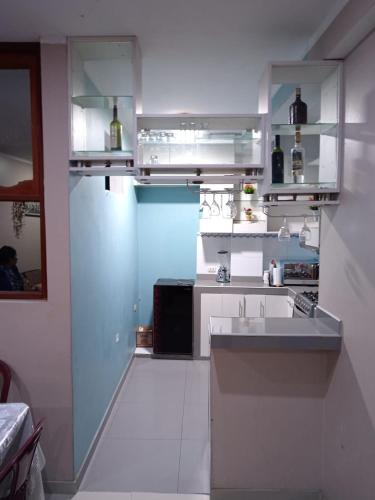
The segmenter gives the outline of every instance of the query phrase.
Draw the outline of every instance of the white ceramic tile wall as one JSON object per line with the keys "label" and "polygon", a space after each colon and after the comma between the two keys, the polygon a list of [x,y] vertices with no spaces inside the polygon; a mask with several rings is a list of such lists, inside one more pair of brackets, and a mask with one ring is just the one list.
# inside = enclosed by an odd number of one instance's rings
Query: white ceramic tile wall
{"label": "white ceramic tile wall", "polygon": [[231,252],[231,272],[232,276],[262,276],[263,269],[268,267],[270,259],[288,259],[303,260],[316,258],[317,254],[313,251],[304,249],[299,247],[298,238],[293,238],[288,242],[279,242],[276,237],[258,238],[250,237],[228,237],[198,236],[197,241],[197,274],[210,274],[210,268],[217,269],[218,264],[217,253],[220,250],[226,250]]}
{"label": "white ceramic tile wall", "polygon": [[276,238],[267,238],[263,244],[263,256],[264,268],[268,268],[269,263],[271,259],[282,260],[297,260],[295,261],[313,259],[318,258],[316,252],[311,250],[307,250],[300,247],[298,238],[293,237],[287,242],[281,242]]}
{"label": "white ceramic tile wall", "polygon": [[263,270],[263,238],[234,237],[232,240],[231,269],[231,274],[234,276],[262,276]]}

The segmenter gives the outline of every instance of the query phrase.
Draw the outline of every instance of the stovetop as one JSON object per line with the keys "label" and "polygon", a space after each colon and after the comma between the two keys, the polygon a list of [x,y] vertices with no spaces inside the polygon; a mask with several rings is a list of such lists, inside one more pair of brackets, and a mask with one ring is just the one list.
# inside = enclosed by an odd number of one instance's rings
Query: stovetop
{"label": "stovetop", "polygon": [[297,294],[295,298],[295,306],[303,312],[309,317],[313,317],[315,308],[318,304],[318,291],[306,291]]}

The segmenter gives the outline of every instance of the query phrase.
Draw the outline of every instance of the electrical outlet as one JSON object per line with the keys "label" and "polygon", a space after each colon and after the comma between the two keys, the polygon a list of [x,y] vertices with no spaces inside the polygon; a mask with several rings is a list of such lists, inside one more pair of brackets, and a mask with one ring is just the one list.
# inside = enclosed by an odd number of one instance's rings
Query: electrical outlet
{"label": "electrical outlet", "polygon": [[120,333],[116,333],[115,336],[115,343],[119,343],[120,339]]}
{"label": "electrical outlet", "polygon": [[137,304],[135,304],[137,303],[133,304],[133,311],[136,312],[137,312]]}
{"label": "electrical outlet", "polygon": [[208,273],[210,273],[215,274],[216,272],[216,267],[209,267],[208,269]]}

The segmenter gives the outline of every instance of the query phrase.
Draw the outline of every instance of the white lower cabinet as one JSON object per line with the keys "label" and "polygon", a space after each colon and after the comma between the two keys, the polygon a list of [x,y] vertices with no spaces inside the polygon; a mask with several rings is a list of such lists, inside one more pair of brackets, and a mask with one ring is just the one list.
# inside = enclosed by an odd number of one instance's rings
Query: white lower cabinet
{"label": "white lower cabinet", "polygon": [[245,311],[244,316],[248,318],[260,318],[265,317],[265,295],[252,294],[250,295],[245,295],[244,298]]}
{"label": "white lower cabinet", "polygon": [[213,293],[201,294],[201,317],[200,340],[200,355],[203,357],[210,357],[209,331],[209,320],[210,316],[222,316],[222,295]]}
{"label": "white lower cabinet", "polygon": [[265,295],[222,294],[212,293],[203,293],[201,297],[200,339],[200,356],[205,357],[210,356],[209,329],[209,320],[210,316],[249,317],[264,317],[265,305]]}
{"label": "white lower cabinet", "polygon": [[265,305],[265,296],[256,294],[247,295],[237,294],[223,294],[223,305],[222,314],[223,316],[242,317],[264,317]]}
{"label": "white lower cabinet", "polygon": [[241,294],[222,294],[222,309],[221,316],[238,317],[243,316],[244,304],[244,296]]}
{"label": "white lower cabinet", "polygon": [[204,357],[210,356],[209,329],[209,320],[210,316],[246,317],[251,318],[268,317],[283,318],[292,317],[294,301],[289,296],[253,294],[233,294],[203,293],[201,297],[200,349],[200,355]]}
{"label": "white lower cabinet", "polygon": [[268,295],[266,297],[266,317],[286,318],[289,317],[288,310],[288,296]]}

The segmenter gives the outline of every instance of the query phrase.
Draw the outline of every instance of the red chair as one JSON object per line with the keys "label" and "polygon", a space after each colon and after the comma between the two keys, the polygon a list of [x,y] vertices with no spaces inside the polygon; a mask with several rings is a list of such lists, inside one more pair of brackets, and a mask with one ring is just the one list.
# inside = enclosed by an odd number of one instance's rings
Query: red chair
{"label": "red chair", "polygon": [[43,427],[43,421],[39,422],[30,438],[25,443],[10,462],[0,471],[0,496],[1,500],[25,500],[26,498],[27,485],[32,462],[35,452]]}
{"label": "red chair", "polygon": [[10,385],[11,379],[11,371],[9,367],[5,362],[0,360],[0,403],[5,403],[7,400]]}

